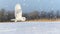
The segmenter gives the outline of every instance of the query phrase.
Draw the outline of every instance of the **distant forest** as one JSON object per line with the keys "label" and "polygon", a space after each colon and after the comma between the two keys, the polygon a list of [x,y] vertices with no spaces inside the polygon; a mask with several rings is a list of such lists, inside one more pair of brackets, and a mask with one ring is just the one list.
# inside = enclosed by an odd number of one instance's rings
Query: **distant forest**
{"label": "distant forest", "polygon": [[[60,17],[60,11],[59,10],[55,11],[54,10],[48,11],[43,11],[45,10],[41,11],[35,10],[29,13],[23,13],[22,17],[23,16],[26,17],[27,20],[31,20],[38,19],[59,19]],[[1,9],[0,12],[0,22],[10,22],[12,21],[10,20],[15,18],[14,12],[16,12],[14,10],[8,11],[4,9]]]}

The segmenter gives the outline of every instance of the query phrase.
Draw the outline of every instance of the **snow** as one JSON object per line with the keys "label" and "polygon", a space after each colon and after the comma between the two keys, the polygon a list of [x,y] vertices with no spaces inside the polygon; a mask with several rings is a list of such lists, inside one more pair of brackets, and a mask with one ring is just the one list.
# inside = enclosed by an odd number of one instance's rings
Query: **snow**
{"label": "snow", "polygon": [[9,23],[0,23],[0,34],[60,34],[60,23],[58,22],[53,22],[55,23],[51,22],[30,22],[32,23],[28,22],[21,22],[13,23],[15,22],[11,23],[13,22]]}

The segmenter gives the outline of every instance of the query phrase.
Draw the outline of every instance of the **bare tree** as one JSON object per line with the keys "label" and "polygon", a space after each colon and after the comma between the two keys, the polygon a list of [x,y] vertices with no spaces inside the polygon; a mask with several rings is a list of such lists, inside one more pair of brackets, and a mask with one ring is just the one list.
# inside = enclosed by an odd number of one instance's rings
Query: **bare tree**
{"label": "bare tree", "polygon": [[30,19],[38,19],[39,17],[39,12],[38,11],[34,11],[28,14],[28,15]]}
{"label": "bare tree", "polygon": [[47,13],[45,11],[41,11],[40,18],[46,18]]}

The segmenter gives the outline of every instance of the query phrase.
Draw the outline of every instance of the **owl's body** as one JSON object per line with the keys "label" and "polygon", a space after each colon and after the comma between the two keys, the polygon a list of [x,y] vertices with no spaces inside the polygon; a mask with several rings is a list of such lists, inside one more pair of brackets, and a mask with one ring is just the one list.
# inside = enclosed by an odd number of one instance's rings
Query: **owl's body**
{"label": "owl's body", "polygon": [[24,17],[22,17],[22,12],[21,5],[20,4],[16,4],[15,9],[15,21],[14,19],[15,22],[20,21],[25,21],[27,19]]}

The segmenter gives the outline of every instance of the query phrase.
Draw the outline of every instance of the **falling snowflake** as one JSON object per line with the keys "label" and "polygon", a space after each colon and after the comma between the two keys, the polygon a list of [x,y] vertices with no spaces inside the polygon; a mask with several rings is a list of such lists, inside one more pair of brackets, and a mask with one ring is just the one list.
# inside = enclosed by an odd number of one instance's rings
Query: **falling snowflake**
{"label": "falling snowflake", "polygon": [[25,1],[27,0],[22,0]]}
{"label": "falling snowflake", "polygon": [[54,9],[53,7],[52,10]]}

